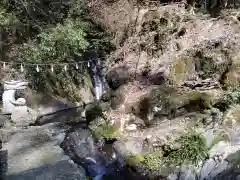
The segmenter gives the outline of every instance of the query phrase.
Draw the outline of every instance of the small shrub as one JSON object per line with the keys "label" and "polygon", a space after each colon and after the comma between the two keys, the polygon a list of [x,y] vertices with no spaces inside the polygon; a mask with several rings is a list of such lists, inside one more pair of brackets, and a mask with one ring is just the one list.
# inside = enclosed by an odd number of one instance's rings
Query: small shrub
{"label": "small shrub", "polygon": [[117,139],[121,136],[117,128],[113,125],[109,124],[109,122],[108,122],[102,118],[98,117],[100,118],[94,119],[96,120],[92,122],[89,127],[93,133],[96,138],[100,140],[104,140],[108,141]]}
{"label": "small shrub", "polygon": [[133,154],[130,154],[132,153],[128,154],[125,156],[125,160],[126,164],[135,167],[133,166],[141,165],[144,160],[144,157],[142,155],[136,154],[137,155]]}
{"label": "small shrub", "polygon": [[13,13],[9,13],[4,9],[1,7],[0,8],[0,27],[4,27],[12,25],[18,22],[17,18],[16,17]]}
{"label": "small shrub", "polygon": [[238,88],[230,88],[228,92],[229,98],[231,99],[233,103],[240,103],[240,89]]}
{"label": "small shrub", "polygon": [[193,165],[197,165],[199,161],[200,161],[206,158],[207,156],[207,149],[208,151],[206,144],[205,139],[202,135],[195,132],[190,132],[188,133],[183,135],[178,138],[174,141],[174,144],[180,144],[180,148],[178,148],[172,151],[167,158],[168,163],[176,165],[180,165],[184,163],[189,163]]}
{"label": "small shrub", "polygon": [[86,114],[85,112],[87,122],[89,123],[95,120],[99,117],[103,117],[103,114],[102,109],[99,104],[95,103],[90,103],[92,104],[88,104],[86,107]]}
{"label": "small shrub", "polygon": [[163,163],[163,156],[161,151],[157,151],[155,152],[150,152],[142,155],[138,154],[129,154],[125,156],[125,158],[126,164],[127,164],[134,167],[140,166],[145,168],[149,170],[156,171],[160,171],[162,167]]}
{"label": "small shrub", "polygon": [[143,165],[149,169],[153,171],[160,171],[163,165],[163,161],[164,163],[162,153],[160,151],[156,151],[156,152],[146,154],[145,156],[144,154],[144,160],[142,162]]}

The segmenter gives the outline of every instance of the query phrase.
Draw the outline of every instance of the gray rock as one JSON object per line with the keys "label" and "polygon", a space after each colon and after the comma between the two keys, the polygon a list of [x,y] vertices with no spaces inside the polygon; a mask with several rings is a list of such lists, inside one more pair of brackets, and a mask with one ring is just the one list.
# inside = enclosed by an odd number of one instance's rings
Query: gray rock
{"label": "gray rock", "polygon": [[82,180],[86,179],[85,172],[83,168],[77,168],[68,162],[69,161],[63,160],[65,161],[60,161],[52,165],[46,165],[33,169],[28,170],[11,175],[7,176],[7,180]]}
{"label": "gray rock", "polygon": [[14,110],[11,115],[11,120],[17,124],[15,125],[22,126],[26,126],[32,123],[36,120],[38,113],[35,111],[31,109],[26,106],[17,106],[13,108],[15,109]]}
{"label": "gray rock", "polygon": [[167,180],[177,180],[178,178],[178,177],[177,173],[170,173],[167,178]]}
{"label": "gray rock", "polygon": [[20,129],[14,134],[9,137],[9,141],[3,144],[3,150],[8,150],[8,175],[22,172],[41,167],[47,164],[55,164],[59,162],[62,158],[64,154],[63,150],[59,147],[60,142],[59,135],[60,134],[64,133],[64,128],[59,126],[58,124],[49,124],[44,126],[38,127],[32,127],[28,129]]}
{"label": "gray rock", "polygon": [[127,147],[126,147],[125,143],[124,143],[120,141],[117,141],[113,143],[113,148],[116,152],[117,154],[123,156],[127,153],[128,153]]}
{"label": "gray rock", "polygon": [[232,145],[240,145],[240,132],[234,131],[233,131],[230,133],[231,137],[230,138]]}
{"label": "gray rock", "polygon": [[204,180],[204,178],[208,176],[216,166],[217,164],[212,158],[208,160],[207,160],[203,166],[203,167],[200,174],[200,180]]}
{"label": "gray rock", "polygon": [[138,154],[143,152],[144,150],[144,140],[141,138],[131,138],[131,139],[129,138],[128,140],[124,142],[118,141],[114,142],[113,147],[115,151],[122,155],[123,155],[127,153]]}
{"label": "gray rock", "polygon": [[211,146],[214,138],[213,129],[212,129],[208,130],[208,131],[204,133],[204,136],[206,140],[206,145],[209,149]]}
{"label": "gray rock", "polygon": [[120,166],[123,166],[125,163],[125,156],[128,154],[139,154],[143,152],[144,150],[144,140],[140,138],[132,138],[125,141],[118,141],[114,142],[112,148],[113,146],[114,151],[115,151],[117,156],[117,160]]}
{"label": "gray rock", "polygon": [[191,169],[187,169],[183,171],[182,171],[179,176],[179,179],[177,180],[196,180],[196,175]]}
{"label": "gray rock", "polygon": [[4,115],[0,115],[0,127],[4,125],[7,120],[9,119],[8,116]]}
{"label": "gray rock", "polygon": [[110,173],[111,169],[110,164],[107,164],[110,160],[99,151],[95,145],[93,138],[89,130],[83,129],[77,129],[77,130],[68,134],[65,138],[61,146],[65,151],[65,153],[71,157],[74,161],[81,165],[86,169],[87,173],[89,176],[98,178],[106,174]]}
{"label": "gray rock", "polygon": [[240,175],[239,175],[235,178],[238,180],[240,180]]}
{"label": "gray rock", "polygon": [[206,180],[211,180],[215,178],[213,177],[215,177],[219,174],[227,170],[228,168],[229,170],[229,166],[227,161],[223,161],[220,165],[219,163],[214,169],[213,168],[209,176],[206,177]]}
{"label": "gray rock", "polygon": [[239,179],[240,169],[238,165],[240,161],[239,160],[240,158],[239,153],[240,151],[238,151],[229,155],[228,156],[224,161],[220,163],[220,162],[216,165],[214,169],[211,170],[211,173],[203,180],[223,180],[221,179],[228,180],[237,180],[238,177]]}

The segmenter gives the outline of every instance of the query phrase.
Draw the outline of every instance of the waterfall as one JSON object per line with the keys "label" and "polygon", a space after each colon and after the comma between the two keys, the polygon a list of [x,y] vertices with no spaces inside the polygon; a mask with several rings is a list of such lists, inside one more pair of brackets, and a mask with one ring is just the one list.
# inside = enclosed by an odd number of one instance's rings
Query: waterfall
{"label": "waterfall", "polygon": [[93,84],[95,91],[95,96],[98,101],[101,97],[103,93],[104,88],[103,86],[103,82],[102,80],[100,68],[101,64],[99,57],[98,59],[97,59],[93,61],[91,61],[90,66],[90,70],[92,77]]}

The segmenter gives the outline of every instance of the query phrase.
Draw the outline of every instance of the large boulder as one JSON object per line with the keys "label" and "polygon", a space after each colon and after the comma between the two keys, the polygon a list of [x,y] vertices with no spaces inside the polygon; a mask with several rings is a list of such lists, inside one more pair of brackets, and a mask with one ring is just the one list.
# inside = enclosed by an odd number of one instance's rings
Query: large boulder
{"label": "large boulder", "polygon": [[25,179],[32,180],[67,180],[86,179],[85,172],[83,168],[79,168],[75,165],[71,163],[67,160],[63,160],[53,164],[45,165],[37,168],[31,169],[25,171],[10,175],[6,178],[9,180],[27,180]]}
{"label": "large boulder", "polygon": [[61,145],[61,147],[66,151],[64,152],[72,158],[76,163],[81,165],[85,168],[87,173],[89,176],[97,178],[97,177],[101,177],[106,174],[111,173],[112,168],[110,167],[114,166],[111,161],[111,157],[107,157],[102,154],[96,145],[92,135],[89,130],[85,129],[78,128],[78,129],[73,131],[73,132],[68,133]]}
{"label": "large boulder", "polygon": [[63,140],[65,135],[65,131],[67,127],[62,126],[59,124],[49,124],[39,127],[33,127],[25,129],[21,129],[15,128],[15,132],[9,135],[7,142],[3,143],[3,150],[6,150],[8,154],[8,170],[7,175],[11,175],[29,171],[29,170],[36,169],[40,168],[46,165],[56,164],[63,159],[66,158],[63,151],[59,146]]}

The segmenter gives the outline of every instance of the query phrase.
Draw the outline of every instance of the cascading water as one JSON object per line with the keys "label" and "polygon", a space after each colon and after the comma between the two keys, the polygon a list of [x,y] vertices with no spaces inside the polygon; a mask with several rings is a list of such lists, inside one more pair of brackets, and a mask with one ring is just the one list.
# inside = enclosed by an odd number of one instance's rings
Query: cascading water
{"label": "cascading water", "polygon": [[91,63],[89,63],[89,66],[92,77],[93,85],[95,89],[95,96],[98,101],[101,97],[103,93],[104,88],[102,79],[101,74],[100,68],[101,64],[99,57],[98,59],[91,61]]}

